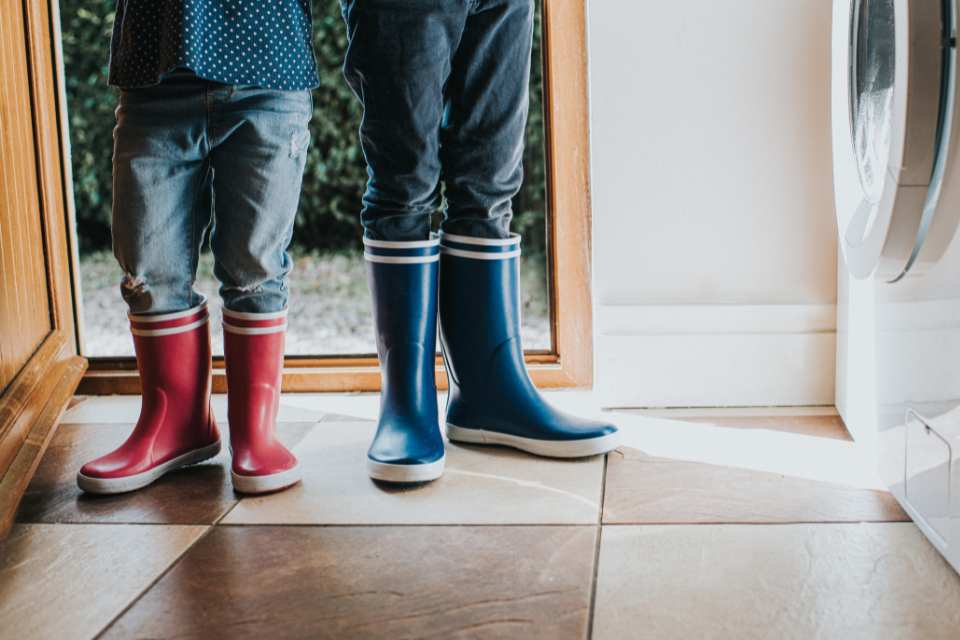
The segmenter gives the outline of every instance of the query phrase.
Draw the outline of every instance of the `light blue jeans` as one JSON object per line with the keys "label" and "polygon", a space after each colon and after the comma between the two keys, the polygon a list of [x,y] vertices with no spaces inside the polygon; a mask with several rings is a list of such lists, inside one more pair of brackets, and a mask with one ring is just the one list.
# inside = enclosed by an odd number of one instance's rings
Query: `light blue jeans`
{"label": "light blue jeans", "polygon": [[263,313],[286,309],[288,293],[285,279],[293,264],[286,248],[290,245],[309,139],[308,124],[313,111],[310,91],[282,91],[209,82],[185,70],[172,73],[154,87],[121,91],[114,134],[112,231],[114,253],[124,272],[120,290],[132,313],[164,313],[190,309],[205,300],[194,288],[200,250],[208,231],[224,306],[232,311]]}

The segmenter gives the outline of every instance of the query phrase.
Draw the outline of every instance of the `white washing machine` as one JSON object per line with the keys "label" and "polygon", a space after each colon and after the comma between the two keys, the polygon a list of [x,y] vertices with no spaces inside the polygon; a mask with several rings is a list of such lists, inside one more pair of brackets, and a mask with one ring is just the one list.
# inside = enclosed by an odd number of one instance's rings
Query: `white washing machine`
{"label": "white washing machine", "polygon": [[842,248],[838,314],[838,374],[837,405],[855,439],[877,460],[882,478],[909,514],[956,569],[960,570],[960,236],[960,123],[956,42],[957,0],[834,0],[832,105],[835,194],[840,244]]}

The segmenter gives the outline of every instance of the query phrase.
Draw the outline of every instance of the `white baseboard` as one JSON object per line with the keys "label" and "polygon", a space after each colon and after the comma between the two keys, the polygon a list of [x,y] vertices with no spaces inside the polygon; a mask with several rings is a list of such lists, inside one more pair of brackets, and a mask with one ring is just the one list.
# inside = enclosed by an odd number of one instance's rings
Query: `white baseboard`
{"label": "white baseboard", "polygon": [[601,305],[597,308],[596,371],[595,390],[604,406],[629,407],[772,406],[801,405],[832,405],[835,397],[836,341],[836,306],[826,305]]}

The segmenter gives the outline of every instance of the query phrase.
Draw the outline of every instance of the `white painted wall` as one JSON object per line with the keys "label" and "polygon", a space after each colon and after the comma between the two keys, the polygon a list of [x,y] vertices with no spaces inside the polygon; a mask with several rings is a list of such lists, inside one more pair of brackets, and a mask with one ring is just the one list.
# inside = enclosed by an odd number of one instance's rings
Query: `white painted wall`
{"label": "white painted wall", "polygon": [[594,0],[589,5],[595,290],[597,306],[596,388],[606,404],[652,406],[831,404],[834,396],[835,318],[837,267],[830,150],[830,0],[687,0],[683,2]]}

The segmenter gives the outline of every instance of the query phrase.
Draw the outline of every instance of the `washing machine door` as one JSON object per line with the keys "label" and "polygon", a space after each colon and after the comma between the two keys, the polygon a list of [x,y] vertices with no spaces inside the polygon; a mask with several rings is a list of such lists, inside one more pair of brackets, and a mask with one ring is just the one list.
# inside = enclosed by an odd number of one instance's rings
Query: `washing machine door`
{"label": "washing machine door", "polygon": [[847,267],[855,277],[896,281],[912,270],[936,261],[945,248],[945,242],[926,242],[936,216],[954,133],[956,66],[954,42],[955,0],[834,0],[832,105],[835,197],[840,242]]}

